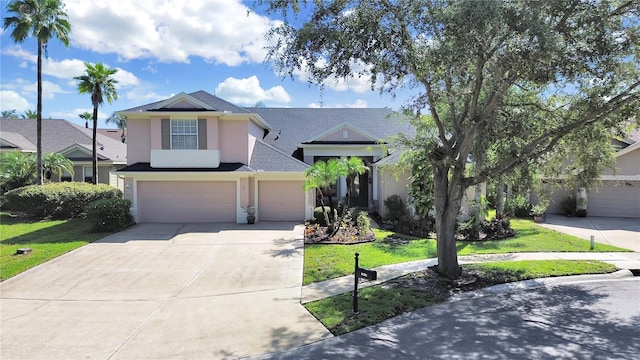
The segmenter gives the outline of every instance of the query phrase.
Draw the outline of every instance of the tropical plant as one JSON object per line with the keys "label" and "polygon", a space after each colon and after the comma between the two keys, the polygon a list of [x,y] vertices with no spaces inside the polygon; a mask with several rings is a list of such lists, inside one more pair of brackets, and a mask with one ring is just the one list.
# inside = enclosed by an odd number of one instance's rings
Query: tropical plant
{"label": "tropical plant", "polygon": [[7,6],[7,13],[14,15],[4,18],[4,29],[12,28],[10,36],[17,43],[23,43],[30,35],[36,38],[38,46],[37,57],[37,128],[37,184],[43,184],[42,160],[42,60],[43,51],[47,57],[47,45],[50,39],[55,36],[68,48],[71,28],[62,0],[13,0]]}
{"label": "tropical plant", "polygon": [[36,172],[36,160],[33,153],[26,153],[15,150],[10,152],[4,152],[0,153],[0,189],[3,194],[9,190],[33,184],[34,176]]}
{"label": "tropical plant", "polygon": [[364,173],[368,170],[361,158],[353,156],[355,157],[341,158],[339,162],[340,166],[339,172],[341,176],[345,176],[347,192],[346,203],[344,206],[344,210],[349,209],[350,205],[350,200],[352,195],[355,177]]}
{"label": "tropical plant", "polygon": [[93,174],[92,180],[94,185],[98,183],[97,160],[97,129],[98,107],[103,104],[105,99],[109,104],[118,98],[117,92],[115,86],[117,82],[112,76],[117,72],[117,69],[110,68],[101,63],[93,64],[85,61],[85,74],[73,78],[78,81],[78,90],[80,94],[90,94],[93,107],[93,141],[92,152]]}
{"label": "tropical plant", "polygon": [[78,115],[80,118],[85,120],[85,128],[88,128],[88,122],[93,116],[91,112],[86,111]]}
{"label": "tropical plant", "polygon": [[126,140],[126,137],[125,132],[127,125],[126,121],[126,117],[120,115],[115,112],[113,112],[111,116],[106,119],[105,122],[107,124],[113,124],[117,126],[121,131],[121,137],[123,144]]}
{"label": "tropical plant", "polygon": [[1,117],[3,118],[7,118],[14,119],[18,118],[18,116],[16,112],[16,109],[11,109],[13,110],[2,110],[1,113]]}
{"label": "tropical plant", "polygon": [[60,153],[46,153],[43,158],[43,171],[44,175],[47,180],[51,180],[52,174],[61,175],[67,173],[74,174],[73,162]]}
{"label": "tropical plant", "polygon": [[328,213],[324,204],[324,196],[327,196],[329,200],[329,206],[332,216],[336,210],[332,199],[334,192],[332,187],[340,177],[341,171],[341,165],[337,159],[330,159],[327,161],[317,161],[306,170],[305,187],[305,192],[313,189],[317,190],[317,196],[321,203],[321,207],[327,224],[331,223]]}
{"label": "tropical plant", "polygon": [[26,119],[37,119],[37,112],[32,110],[28,109],[21,115],[21,118]]}

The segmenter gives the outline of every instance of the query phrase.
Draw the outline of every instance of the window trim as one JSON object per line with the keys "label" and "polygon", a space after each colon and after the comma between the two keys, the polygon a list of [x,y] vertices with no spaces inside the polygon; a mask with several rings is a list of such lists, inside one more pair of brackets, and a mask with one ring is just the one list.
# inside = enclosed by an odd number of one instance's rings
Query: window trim
{"label": "window trim", "polygon": [[[197,117],[193,119],[185,118],[170,118],[169,125],[169,148],[172,150],[199,150],[199,125]],[[174,149],[174,145],[173,138],[174,135],[178,135],[195,136],[195,148],[185,149],[186,148],[178,149]],[[173,123],[176,121],[189,121],[195,123],[195,133],[173,133]]]}

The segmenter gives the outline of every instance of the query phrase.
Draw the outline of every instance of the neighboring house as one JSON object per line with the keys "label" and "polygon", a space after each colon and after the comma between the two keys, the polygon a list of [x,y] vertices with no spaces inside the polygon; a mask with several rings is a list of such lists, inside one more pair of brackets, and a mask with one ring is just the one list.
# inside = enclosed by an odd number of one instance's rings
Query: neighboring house
{"label": "neighboring house", "polygon": [[[360,156],[371,170],[354,181],[352,205],[368,208],[383,201],[379,196],[389,196],[391,187],[398,187],[406,200],[406,187],[381,176],[373,164],[385,156],[382,142],[386,137],[402,132],[412,134],[413,130],[409,124],[401,122],[397,114],[386,109],[241,108],[201,90],[189,94],[181,93],[168,99],[117,112],[127,118],[128,166],[117,172],[125,181],[125,196],[133,202],[132,212],[138,222],[229,222],[246,223],[245,207],[255,206],[257,221],[300,221],[312,218],[315,201],[313,193],[304,191],[305,170],[314,162],[334,157]],[[343,198],[347,192],[346,182],[343,178],[337,185],[337,198]]]}
{"label": "neighboring house", "polygon": [[126,140],[126,129],[123,130],[119,129],[115,129],[97,128],[97,133],[111,138],[121,142],[125,142]]}
{"label": "neighboring house", "polygon": [[[53,152],[62,154],[74,163],[74,174],[61,174],[53,177],[51,181],[92,181],[92,129],[87,129],[67,121],[58,119],[42,119],[42,146],[43,154]],[[118,187],[123,188],[122,180],[120,186],[115,171],[125,166],[127,153],[126,144],[98,133],[97,137],[98,151],[98,182]],[[0,151],[7,151],[36,152],[36,119],[6,119],[2,118],[0,122]]]}
{"label": "neighboring house", "polygon": [[[614,140],[613,145],[617,148],[615,170],[610,170],[600,175],[600,184],[587,193],[587,216],[599,216],[640,218],[640,130],[635,130],[626,140]],[[571,195],[575,196],[575,193],[563,189],[553,193],[548,211],[552,213],[562,213],[561,203],[564,197]]]}

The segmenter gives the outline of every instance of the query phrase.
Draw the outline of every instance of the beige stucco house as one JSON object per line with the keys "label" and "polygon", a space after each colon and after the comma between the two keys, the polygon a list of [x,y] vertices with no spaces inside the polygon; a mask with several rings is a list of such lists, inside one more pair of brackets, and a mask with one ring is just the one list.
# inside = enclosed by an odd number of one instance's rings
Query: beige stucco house
{"label": "beige stucco house", "polygon": [[[44,154],[52,152],[62,154],[74,163],[74,173],[54,175],[49,181],[66,181],[91,182],[93,174],[92,149],[93,134],[91,129],[87,129],[65,120],[59,119],[42,119],[42,149]],[[125,166],[127,162],[127,147],[122,142],[97,133],[98,179],[98,183],[107,184],[117,187],[123,188],[122,182],[119,183],[115,171]],[[14,119],[2,118],[0,122],[0,151],[36,152],[37,131],[35,119]]]}
{"label": "beige stucco house", "polygon": [[[229,222],[246,223],[246,206],[253,206],[256,211],[256,221],[301,221],[312,218],[315,205],[314,193],[304,191],[305,170],[316,161],[334,157],[358,156],[364,160],[370,170],[355,180],[351,204],[365,208],[382,203],[379,198],[399,189],[406,199],[406,187],[381,175],[373,164],[386,155],[383,146],[384,139],[399,132],[413,132],[411,125],[401,122],[397,114],[387,109],[242,108],[204,91],[181,93],[168,99],[117,112],[127,118],[127,141],[128,151],[127,166],[117,172],[125,184],[125,197],[132,201],[132,212],[138,222]],[[346,182],[343,178],[336,186],[339,200],[347,194]]]}

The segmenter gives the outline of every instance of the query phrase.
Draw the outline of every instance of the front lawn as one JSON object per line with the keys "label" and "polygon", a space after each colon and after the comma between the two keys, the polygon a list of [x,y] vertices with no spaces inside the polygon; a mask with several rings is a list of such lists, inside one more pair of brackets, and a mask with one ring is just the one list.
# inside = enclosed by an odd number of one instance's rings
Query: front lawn
{"label": "front lawn", "polygon": [[[437,257],[436,239],[418,239],[393,233],[385,230],[375,229],[376,237],[375,242],[355,245],[305,245],[305,256],[303,284],[308,284],[342,276],[353,273],[354,259],[354,253],[358,252],[360,256],[360,267],[371,268],[383,265],[392,264]],[[457,246],[459,255],[498,253],[531,252],[588,252],[590,248],[589,241],[538,226],[532,220],[512,219],[511,226],[518,232],[515,237],[495,241],[477,242],[458,242]],[[596,243],[594,252],[608,252],[613,251],[628,252],[629,250],[603,244]],[[388,236],[395,236],[407,239],[407,241],[388,241]]]}
{"label": "front lawn", "polygon": [[[7,213],[2,212],[0,216],[0,282],[31,268],[107,235],[109,233],[93,233],[89,232],[92,225],[88,220],[59,220],[43,221],[12,217]],[[32,253],[25,255],[16,255],[16,250],[21,248],[32,248]]]}
{"label": "front lawn", "polygon": [[493,285],[536,278],[571,275],[609,273],[616,270],[616,266],[596,261],[545,260],[541,261],[513,261],[463,265],[463,272],[475,274],[477,282],[455,288],[448,282],[438,278],[432,270],[418,272],[375,286],[359,289],[359,314],[354,314],[352,310],[352,292],[346,293],[306,304],[305,307],[335,335],[339,335],[372,325],[407,312],[446,301],[452,293],[470,291]]}

